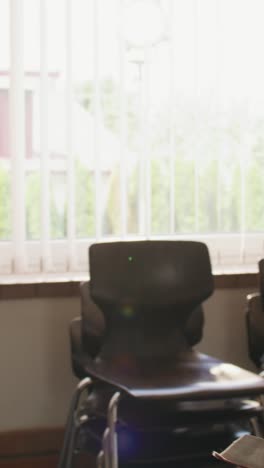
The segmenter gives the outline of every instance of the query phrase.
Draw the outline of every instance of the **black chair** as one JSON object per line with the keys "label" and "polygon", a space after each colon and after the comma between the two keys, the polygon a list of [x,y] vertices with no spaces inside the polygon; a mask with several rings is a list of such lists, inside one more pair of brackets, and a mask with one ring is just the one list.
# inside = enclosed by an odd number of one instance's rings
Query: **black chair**
{"label": "black chair", "polygon": [[140,241],[93,244],[90,249],[90,283],[81,284],[82,315],[71,323],[71,340],[73,372],[81,379],[73,398],[66,427],[64,444],[60,459],[60,468],[71,468],[75,451],[89,450],[97,455],[97,466],[112,468],[134,466],[140,467],[156,465],[164,467],[167,462],[173,461],[173,467],[202,466],[211,459],[212,451],[224,448],[244,431],[261,434],[262,428],[259,423],[263,409],[257,400],[264,390],[264,380],[255,374],[195,351],[192,347],[201,339],[203,324],[202,304],[213,292],[213,280],[207,247],[203,243],[186,241]]}
{"label": "black chair", "polygon": [[259,291],[255,293],[247,295],[247,301],[246,320],[248,339],[248,344],[249,354],[251,359],[261,372],[264,371],[264,258],[258,262],[259,272]]}

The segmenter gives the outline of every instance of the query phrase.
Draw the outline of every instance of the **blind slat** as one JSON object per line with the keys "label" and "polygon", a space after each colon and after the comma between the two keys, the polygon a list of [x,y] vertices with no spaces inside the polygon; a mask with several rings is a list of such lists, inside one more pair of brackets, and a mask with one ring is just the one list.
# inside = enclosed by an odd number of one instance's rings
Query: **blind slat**
{"label": "blind slat", "polygon": [[170,39],[169,48],[170,67],[169,86],[168,88],[169,92],[168,100],[169,116],[169,166],[170,170],[169,191],[169,225],[170,235],[174,234],[175,228],[175,132],[174,112],[175,100],[175,81],[176,77],[175,70],[175,46],[174,23],[174,0],[170,0],[169,7],[169,41]]}
{"label": "blind slat", "polygon": [[126,49],[123,26],[124,16],[123,1],[121,0],[119,2],[120,25],[119,38],[119,71],[120,93],[120,198],[121,220],[121,237],[124,239],[127,233],[127,204],[128,200],[127,185],[128,181],[127,166],[128,163],[127,158],[126,142],[127,132],[127,109],[125,95],[125,59]]}
{"label": "blind slat", "polygon": [[194,43],[193,46],[195,51],[194,58],[194,72],[193,76],[194,82],[194,135],[195,135],[193,148],[194,166],[194,214],[195,218],[194,229],[195,233],[199,233],[199,213],[200,205],[199,200],[200,196],[199,185],[199,160],[200,152],[199,148],[200,144],[199,123],[200,120],[199,111],[200,98],[199,93],[199,23],[198,25],[199,17],[199,0],[193,0],[193,21],[194,25],[193,32],[193,39]]}
{"label": "blind slat", "polygon": [[65,31],[66,35],[65,39],[66,47],[66,82],[65,89],[66,111],[66,141],[67,163],[67,228],[68,250],[68,267],[69,271],[74,271],[76,268],[76,251],[75,247],[76,227],[75,193],[75,169],[73,147],[73,95],[72,72],[72,0],[66,0],[66,26]]}
{"label": "blind slat", "polygon": [[149,114],[150,98],[150,89],[151,79],[150,74],[151,52],[151,47],[146,47],[145,56],[145,78],[144,101],[144,128],[143,139],[144,143],[143,148],[144,171],[145,203],[145,230],[144,234],[148,240],[151,235],[151,220],[152,216],[151,203],[151,165],[150,142],[150,118]]}
{"label": "blind slat", "polygon": [[49,132],[48,128],[49,108],[48,76],[47,57],[47,7],[46,0],[39,0],[40,28],[40,176],[41,204],[41,268],[44,272],[52,270],[52,262],[50,246],[50,193],[49,186],[50,182],[49,159]]}
{"label": "blind slat", "polygon": [[23,15],[24,11],[24,4],[23,0],[10,0],[10,88],[9,92],[10,112],[10,144],[12,175],[12,231],[13,253],[13,265],[15,273],[23,273],[27,269],[25,251],[25,129],[25,102],[24,79],[24,67],[23,63],[24,47]]}
{"label": "blind slat", "polygon": [[100,89],[99,58],[99,36],[100,32],[99,23],[99,12],[100,0],[93,0],[93,15],[94,19],[93,32],[94,49],[93,54],[93,61],[94,73],[93,77],[94,81],[94,118],[94,153],[95,175],[95,223],[96,239],[99,240],[102,234],[102,203],[101,205],[102,194],[101,161],[100,142],[101,116]]}

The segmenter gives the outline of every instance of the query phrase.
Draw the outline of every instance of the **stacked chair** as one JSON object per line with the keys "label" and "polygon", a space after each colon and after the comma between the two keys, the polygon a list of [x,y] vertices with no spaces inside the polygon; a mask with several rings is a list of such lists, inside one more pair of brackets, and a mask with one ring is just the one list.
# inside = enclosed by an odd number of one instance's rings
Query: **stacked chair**
{"label": "stacked chair", "polygon": [[247,295],[246,325],[247,323],[248,342],[249,354],[252,360],[259,370],[262,372],[264,371],[264,259],[261,259],[258,264],[259,270],[259,291],[255,293]]}
{"label": "stacked chair", "polygon": [[81,315],[72,321],[70,328],[73,373],[80,379],[71,404],[58,468],[72,468],[75,454],[86,450],[95,455],[98,467],[112,468],[147,467],[206,467],[216,463],[211,455],[213,450],[220,451],[243,433],[262,435],[262,407],[258,400],[264,391],[264,380],[258,375],[198,352],[193,347],[201,340],[204,321],[202,303],[212,295],[214,287],[208,250],[204,243],[190,241],[152,241],[100,243],[92,245],[89,250],[90,282],[81,284]]}

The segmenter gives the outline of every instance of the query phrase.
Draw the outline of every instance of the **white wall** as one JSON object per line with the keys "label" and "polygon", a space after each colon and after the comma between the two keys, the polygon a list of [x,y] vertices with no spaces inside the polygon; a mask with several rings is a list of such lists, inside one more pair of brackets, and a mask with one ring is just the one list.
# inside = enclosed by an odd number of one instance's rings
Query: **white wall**
{"label": "white wall", "polygon": [[[70,397],[75,384],[71,371],[68,332],[68,324],[73,317],[79,314],[79,298],[61,299],[41,299],[0,301],[1,326],[0,331],[0,431],[37,427],[44,427],[59,426],[64,424]],[[206,321],[203,340],[199,346],[199,350],[231,362],[254,369],[248,358],[244,315],[246,294],[252,291],[242,290],[218,290],[214,295],[205,305]]]}
{"label": "white wall", "polygon": [[252,290],[217,290],[214,294],[205,304],[205,324],[203,340],[198,347],[199,351],[214,355],[216,357],[241,366],[254,371],[255,367],[248,357],[247,340],[245,317],[246,303],[246,295],[252,292]]}
{"label": "white wall", "polygon": [[78,299],[42,299],[7,301],[1,301],[0,306],[1,323],[0,334],[0,431],[4,430],[33,427],[56,426],[64,424],[68,404],[75,382],[71,372],[68,332],[68,325],[72,317],[78,315],[79,307]]}

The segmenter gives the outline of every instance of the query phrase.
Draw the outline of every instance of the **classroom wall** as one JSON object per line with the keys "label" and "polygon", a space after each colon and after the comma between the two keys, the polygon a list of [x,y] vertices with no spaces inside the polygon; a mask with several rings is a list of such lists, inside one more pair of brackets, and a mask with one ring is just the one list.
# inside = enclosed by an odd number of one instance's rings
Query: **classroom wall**
{"label": "classroom wall", "polygon": [[[0,301],[0,431],[20,429],[61,426],[65,422],[69,400],[76,382],[71,371],[68,332],[68,325],[71,319],[79,314],[79,298],[54,298],[52,299],[13,300]],[[197,348],[201,351],[245,367],[249,369],[254,369],[247,356],[247,346],[244,314],[246,294],[253,291],[251,290],[218,290],[205,304],[206,323],[203,340]]]}

